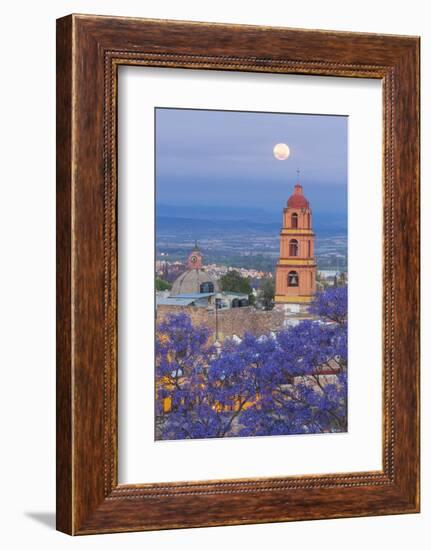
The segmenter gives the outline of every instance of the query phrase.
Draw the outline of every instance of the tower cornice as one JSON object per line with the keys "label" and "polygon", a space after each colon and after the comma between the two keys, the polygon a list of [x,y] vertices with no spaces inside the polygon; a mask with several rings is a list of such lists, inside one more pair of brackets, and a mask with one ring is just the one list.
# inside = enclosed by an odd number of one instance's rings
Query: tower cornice
{"label": "tower cornice", "polygon": [[312,302],[314,297],[314,294],[306,295],[300,295],[302,296],[294,295],[290,296],[285,294],[279,295],[275,294],[275,302],[278,303],[287,303],[285,304],[292,303],[301,303],[308,304]]}
{"label": "tower cornice", "polygon": [[287,267],[291,268],[296,267],[317,267],[317,264],[315,258],[306,259],[294,258],[280,258],[276,265],[278,267]]}
{"label": "tower cornice", "polygon": [[300,207],[295,207],[287,206],[283,208],[283,211],[284,213],[293,211],[304,212],[312,213],[312,209],[309,207],[304,207],[306,206]]}
{"label": "tower cornice", "polygon": [[280,232],[280,235],[299,236],[307,236],[314,237],[315,233],[310,229],[287,228],[286,228],[282,228]]}

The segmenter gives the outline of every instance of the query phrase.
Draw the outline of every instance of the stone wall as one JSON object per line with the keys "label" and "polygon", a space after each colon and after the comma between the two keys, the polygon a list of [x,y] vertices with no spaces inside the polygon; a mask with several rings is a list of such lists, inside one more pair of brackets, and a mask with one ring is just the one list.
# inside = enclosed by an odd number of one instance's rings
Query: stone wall
{"label": "stone wall", "polygon": [[220,341],[235,335],[241,337],[246,331],[258,336],[273,331],[279,330],[283,327],[284,313],[276,310],[267,311],[257,310],[251,307],[235,308],[222,310],[218,310],[217,317],[214,311],[196,307],[185,307],[165,305],[159,305],[157,309],[157,321],[161,321],[169,314],[185,313],[191,317],[193,324],[197,326],[206,325],[211,329],[215,340],[216,326],[217,323],[218,340]]}

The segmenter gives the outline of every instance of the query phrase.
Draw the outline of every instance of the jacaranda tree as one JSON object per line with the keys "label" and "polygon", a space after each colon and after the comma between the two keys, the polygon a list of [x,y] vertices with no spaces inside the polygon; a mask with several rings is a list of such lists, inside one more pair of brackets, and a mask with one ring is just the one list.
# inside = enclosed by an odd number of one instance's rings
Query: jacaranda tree
{"label": "jacaranda tree", "polygon": [[208,344],[210,332],[206,327],[194,327],[186,314],[171,315],[158,325],[156,349],[157,389],[157,439],[171,439],[335,432],[346,431],[347,425],[347,287],[337,287],[318,294],[312,308],[317,321],[304,321],[284,330],[258,337],[246,332],[239,343],[228,339],[218,348]]}

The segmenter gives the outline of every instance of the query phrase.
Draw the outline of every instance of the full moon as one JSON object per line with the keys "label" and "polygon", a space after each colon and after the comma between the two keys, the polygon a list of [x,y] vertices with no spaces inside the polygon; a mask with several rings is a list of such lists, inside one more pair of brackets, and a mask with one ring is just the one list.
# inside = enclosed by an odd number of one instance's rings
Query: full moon
{"label": "full moon", "polygon": [[273,149],[273,153],[274,157],[278,160],[285,160],[289,157],[290,153],[290,150],[287,144],[283,143],[279,143],[275,145]]}

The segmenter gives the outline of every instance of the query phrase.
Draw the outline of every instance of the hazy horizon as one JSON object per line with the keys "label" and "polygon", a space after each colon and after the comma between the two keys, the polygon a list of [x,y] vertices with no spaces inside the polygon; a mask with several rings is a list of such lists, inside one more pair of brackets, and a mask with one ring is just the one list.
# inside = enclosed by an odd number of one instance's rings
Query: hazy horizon
{"label": "hazy horizon", "polygon": [[[298,178],[296,170],[300,169],[299,180],[314,212],[347,215],[347,117],[328,115],[314,115],[156,108],[156,200],[158,206],[195,209],[212,207],[216,209],[229,208],[253,209],[272,214],[281,212]],[[273,146],[280,142],[287,143],[290,149],[290,157],[285,161],[276,160],[273,155]]]}

